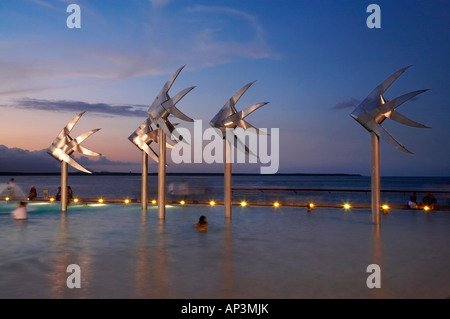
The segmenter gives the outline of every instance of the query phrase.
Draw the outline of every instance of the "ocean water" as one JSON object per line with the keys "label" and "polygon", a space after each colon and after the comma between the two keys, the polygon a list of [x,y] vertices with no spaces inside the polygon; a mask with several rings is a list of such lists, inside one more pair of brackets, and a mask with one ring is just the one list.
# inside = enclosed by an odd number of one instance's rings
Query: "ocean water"
{"label": "ocean water", "polygon": [[[346,201],[356,203],[370,203],[370,177],[343,175],[339,176],[311,175],[233,175],[233,200],[261,201],[308,202],[340,203]],[[69,183],[76,197],[101,198],[140,199],[141,185],[141,177],[137,175],[85,175],[69,176]],[[438,205],[450,206],[450,177],[381,177],[382,202],[393,204],[407,204],[411,190],[416,192],[419,201],[427,191],[437,191],[434,194],[438,201]],[[167,199],[172,200],[190,199],[195,200],[223,200],[223,175],[200,175],[168,175],[166,179],[167,187]],[[36,186],[39,196],[43,196],[43,191],[47,190],[50,196],[55,196],[60,182],[60,176],[4,176],[4,183],[0,182],[0,196],[7,196],[6,184],[10,178],[14,178],[17,186],[16,194],[26,196],[31,186]],[[149,193],[149,198],[157,198],[157,176],[150,174],[148,183]],[[275,190],[272,188],[283,189],[298,189],[295,191]],[[265,187],[272,190],[265,191]],[[349,190],[358,190],[354,192]]]}

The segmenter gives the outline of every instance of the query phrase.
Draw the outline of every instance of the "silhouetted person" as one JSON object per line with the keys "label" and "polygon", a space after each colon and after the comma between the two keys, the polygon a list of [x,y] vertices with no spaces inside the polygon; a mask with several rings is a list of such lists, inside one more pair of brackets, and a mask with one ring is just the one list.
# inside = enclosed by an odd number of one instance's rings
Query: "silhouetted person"
{"label": "silhouetted person", "polygon": [[68,186],[67,192],[68,200],[72,199],[73,197],[73,192],[70,186]]}
{"label": "silhouetted person", "polygon": [[32,186],[29,192],[29,200],[32,200],[37,197],[37,191],[35,187],[36,186]]}
{"label": "silhouetted person", "polygon": [[425,196],[423,197],[422,201],[422,205],[425,206],[429,206],[433,210],[437,202],[436,198],[430,193],[432,192],[427,192]]}
{"label": "silhouetted person", "polygon": [[206,231],[207,229],[207,218],[204,216],[200,216],[198,223],[195,224],[195,227],[200,231]]}
{"label": "silhouetted person", "polygon": [[55,198],[58,202],[61,198],[61,187],[58,187],[58,189],[57,193],[55,197]]}
{"label": "silhouetted person", "polygon": [[417,199],[416,192],[411,192],[408,203],[408,207],[411,208],[417,208],[418,204],[417,206]]}

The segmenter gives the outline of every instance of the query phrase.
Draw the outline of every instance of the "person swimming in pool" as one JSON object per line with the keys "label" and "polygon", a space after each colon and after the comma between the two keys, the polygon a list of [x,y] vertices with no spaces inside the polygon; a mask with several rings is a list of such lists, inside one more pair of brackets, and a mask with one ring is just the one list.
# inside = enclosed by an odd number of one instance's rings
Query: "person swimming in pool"
{"label": "person swimming in pool", "polygon": [[28,219],[28,215],[25,205],[26,207],[26,203],[24,202],[20,202],[18,208],[11,212],[12,215],[14,219],[19,220],[24,220]]}
{"label": "person swimming in pool", "polygon": [[195,224],[195,226],[199,232],[200,231],[205,232],[207,229],[207,218],[204,216],[200,216],[198,223]]}

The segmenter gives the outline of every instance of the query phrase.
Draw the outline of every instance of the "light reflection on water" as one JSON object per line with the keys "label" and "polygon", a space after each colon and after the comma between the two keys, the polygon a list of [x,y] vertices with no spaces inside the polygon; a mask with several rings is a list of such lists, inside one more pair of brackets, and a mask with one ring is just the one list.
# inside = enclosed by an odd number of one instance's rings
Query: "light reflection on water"
{"label": "light reflection on water", "polygon": [[[14,221],[8,213],[15,207],[13,203],[0,205],[0,298],[446,298],[450,297],[450,253],[448,248],[450,216],[447,212],[424,213],[420,211],[392,211],[382,218],[382,225],[379,229],[372,225],[370,212],[366,210],[345,211],[340,209],[318,208],[308,213],[305,208],[233,207],[232,221],[225,220],[222,206],[172,206],[167,208],[165,221],[157,220],[157,207],[149,207],[148,212],[142,212],[139,205],[109,204],[97,207],[77,205],[69,207],[68,213],[60,213],[58,204],[42,205],[29,204],[29,220],[21,223]],[[366,287],[367,266],[374,263],[381,267],[381,289],[370,289]],[[68,289],[66,266],[77,263],[81,268],[81,289]],[[194,226],[200,215],[207,216],[209,224],[207,233],[198,232]]]}

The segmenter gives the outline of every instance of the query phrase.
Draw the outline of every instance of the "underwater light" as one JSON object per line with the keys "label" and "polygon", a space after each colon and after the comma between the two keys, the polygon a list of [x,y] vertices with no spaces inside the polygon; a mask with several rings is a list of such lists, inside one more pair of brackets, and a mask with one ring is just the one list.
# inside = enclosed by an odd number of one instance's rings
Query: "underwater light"
{"label": "underwater light", "polygon": [[244,207],[245,206],[248,204],[244,201],[243,201],[239,204]]}
{"label": "underwater light", "polygon": [[346,209],[350,209],[351,208],[350,204],[346,203],[342,206]]}
{"label": "underwater light", "polygon": [[216,205],[215,204],[215,201],[211,201],[208,203],[212,206]]}
{"label": "underwater light", "polygon": [[79,203],[79,199],[77,198],[76,197],[73,201],[77,203],[78,201]]}
{"label": "underwater light", "polygon": [[53,198],[50,198],[50,201],[53,202],[55,201],[55,198],[51,197]]}
{"label": "underwater light", "polygon": [[152,204],[156,204],[158,202],[156,200],[152,200],[151,202]]}
{"label": "underwater light", "polygon": [[101,198],[99,199],[98,200],[99,203],[103,203],[104,200]]}
{"label": "underwater light", "polygon": [[274,202],[273,206],[275,207],[279,207],[280,205],[280,203],[278,202]]}
{"label": "underwater light", "polygon": [[430,209],[430,207],[429,206],[425,206],[422,208],[426,211],[429,211]]}
{"label": "underwater light", "polygon": [[130,203],[130,200],[129,199],[125,199],[124,202],[126,204]]}
{"label": "underwater light", "polygon": [[6,197],[5,200],[8,201],[11,199],[8,197]]}
{"label": "underwater light", "polygon": [[184,205],[185,203],[184,199],[183,201],[182,199],[180,202],[181,205]]}

